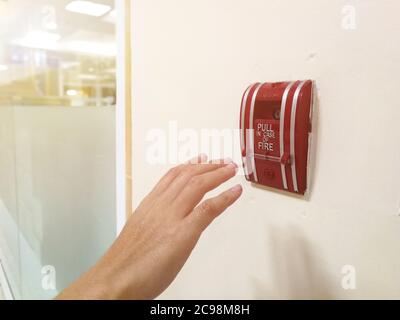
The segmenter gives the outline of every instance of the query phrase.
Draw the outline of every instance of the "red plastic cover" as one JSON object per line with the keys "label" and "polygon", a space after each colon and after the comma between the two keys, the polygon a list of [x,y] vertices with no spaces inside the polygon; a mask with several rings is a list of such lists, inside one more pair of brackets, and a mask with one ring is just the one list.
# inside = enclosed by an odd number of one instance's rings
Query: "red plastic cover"
{"label": "red plastic cover", "polygon": [[272,83],[256,83],[250,86],[245,92],[242,99],[240,122],[241,134],[241,143],[243,164],[247,180],[262,185],[304,195],[307,190],[308,183],[307,179],[308,173],[309,136],[311,132],[311,125],[313,97],[313,80]]}

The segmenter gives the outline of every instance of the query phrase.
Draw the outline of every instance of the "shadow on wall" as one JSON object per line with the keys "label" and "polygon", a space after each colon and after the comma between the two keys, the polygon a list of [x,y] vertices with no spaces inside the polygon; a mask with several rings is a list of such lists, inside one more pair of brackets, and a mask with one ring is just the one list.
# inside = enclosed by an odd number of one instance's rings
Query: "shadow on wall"
{"label": "shadow on wall", "polygon": [[268,243],[271,250],[269,255],[272,274],[271,275],[272,282],[267,285],[257,279],[253,279],[255,290],[255,299],[290,299],[295,300],[308,299],[335,299],[332,292],[333,286],[328,273],[324,267],[324,261],[316,252],[311,243],[306,238],[300,229],[294,226],[290,226],[283,228],[271,228],[266,232],[269,236]]}

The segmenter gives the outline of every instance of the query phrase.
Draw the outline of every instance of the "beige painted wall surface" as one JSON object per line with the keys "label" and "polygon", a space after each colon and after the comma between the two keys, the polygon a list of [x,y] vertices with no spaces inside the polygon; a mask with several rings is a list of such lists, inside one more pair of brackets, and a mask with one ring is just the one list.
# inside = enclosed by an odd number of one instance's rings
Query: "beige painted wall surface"
{"label": "beige painted wall surface", "polygon": [[[242,0],[139,0],[133,1],[134,115],[134,198],[136,206],[164,172],[169,165],[150,165],[146,159],[149,143],[146,138],[151,128],[168,129],[169,121],[176,120],[180,129],[189,128],[237,128],[241,96],[247,85],[257,81],[274,81],[310,78],[315,79],[318,87],[319,104],[316,114],[318,122],[315,141],[316,153],[312,193],[308,201],[252,187],[240,175],[234,182],[244,183],[245,191],[242,199],[207,231],[177,280],[162,297],[167,298],[258,298],[400,298],[400,98],[400,44],[398,38],[400,27],[398,0],[347,0]],[[344,290],[341,285],[343,268],[346,264],[356,267],[356,290]],[[356,17],[356,30],[343,29],[343,18],[353,10],[345,5],[354,5]]]}

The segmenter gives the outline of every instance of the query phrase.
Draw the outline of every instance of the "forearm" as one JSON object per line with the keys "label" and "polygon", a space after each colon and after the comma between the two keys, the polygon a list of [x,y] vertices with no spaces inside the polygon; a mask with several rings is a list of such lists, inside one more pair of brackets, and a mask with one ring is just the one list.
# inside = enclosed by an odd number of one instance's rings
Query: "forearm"
{"label": "forearm", "polygon": [[100,271],[98,267],[96,266],[86,273],[74,283],[69,287],[63,291],[60,295],[56,297],[56,300],[110,300],[119,299],[119,292],[114,289],[112,277]]}

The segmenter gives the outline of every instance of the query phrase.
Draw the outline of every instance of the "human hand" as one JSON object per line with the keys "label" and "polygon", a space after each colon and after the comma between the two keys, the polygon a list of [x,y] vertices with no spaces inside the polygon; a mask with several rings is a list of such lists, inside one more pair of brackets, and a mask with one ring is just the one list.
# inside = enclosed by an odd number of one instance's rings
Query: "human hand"
{"label": "human hand", "polygon": [[200,156],[187,164],[181,165],[170,170],[143,201],[129,220],[117,240],[97,265],[58,297],[58,299],[154,299],[164,291],[173,281],[184,265],[203,232],[212,222],[216,218],[237,200],[242,195],[242,187],[238,185],[214,198],[201,202],[207,193],[235,176],[239,167],[231,161],[224,161],[205,163],[205,156]]}

